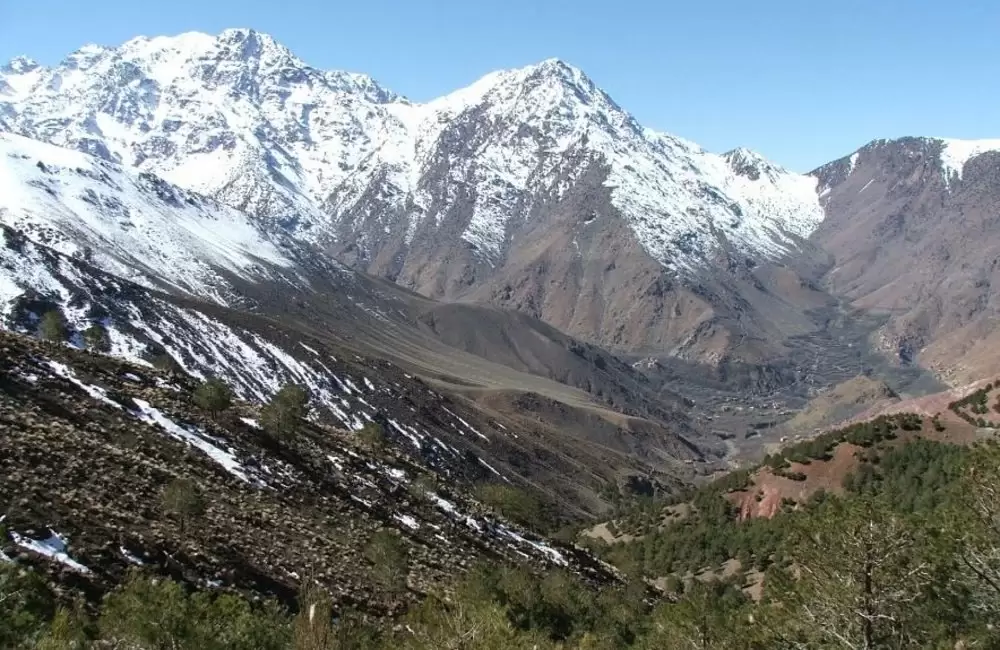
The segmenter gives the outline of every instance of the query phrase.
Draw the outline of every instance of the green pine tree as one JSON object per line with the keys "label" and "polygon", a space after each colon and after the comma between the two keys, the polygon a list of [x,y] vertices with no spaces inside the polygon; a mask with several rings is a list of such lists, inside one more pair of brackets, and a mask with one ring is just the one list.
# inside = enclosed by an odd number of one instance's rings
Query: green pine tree
{"label": "green pine tree", "polygon": [[389,529],[383,529],[376,532],[369,541],[364,550],[364,557],[373,564],[372,571],[374,576],[383,587],[395,591],[405,589],[408,571],[408,553],[406,545],[397,531]]}
{"label": "green pine tree", "polygon": [[56,308],[48,311],[43,314],[40,320],[38,330],[40,338],[50,341],[64,342],[68,339],[69,333],[68,324],[64,314],[60,309]]}
{"label": "green pine tree", "polygon": [[263,429],[274,436],[287,437],[294,434],[298,429],[308,412],[309,395],[306,388],[296,385],[286,385],[277,392],[270,402],[261,409],[260,418],[260,423]]}
{"label": "green pine tree", "polygon": [[194,392],[192,397],[195,404],[199,407],[209,412],[213,417],[217,417],[221,413],[226,410],[232,405],[233,397],[233,393],[231,389],[223,380],[216,378],[211,378],[201,384]]}
{"label": "green pine tree", "polygon": [[205,502],[196,484],[188,478],[175,478],[164,487],[161,497],[161,503],[164,511],[176,517],[179,521],[182,534],[189,523],[192,519],[204,513],[205,509]]}
{"label": "green pine tree", "polygon": [[97,352],[106,353],[111,350],[111,340],[107,328],[100,323],[94,323],[83,332],[83,340],[88,349]]}

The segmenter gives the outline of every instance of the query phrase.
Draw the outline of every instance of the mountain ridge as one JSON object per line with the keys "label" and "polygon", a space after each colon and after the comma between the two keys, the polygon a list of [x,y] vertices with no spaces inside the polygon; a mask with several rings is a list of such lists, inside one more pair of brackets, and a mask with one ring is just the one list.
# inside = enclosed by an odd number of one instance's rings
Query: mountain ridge
{"label": "mountain ridge", "polygon": [[[427,103],[414,104],[361,75],[364,82],[338,87],[329,80],[349,73],[312,69],[269,36],[250,30],[226,30],[216,37],[194,32],[175,37],[136,38],[117,48],[87,47],[52,68],[8,65],[6,98],[0,99],[17,132],[151,170],[185,187],[213,195],[251,213],[275,216],[292,207],[303,221],[357,221],[350,212],[367,190],[404,193],[420,210],[409,212],[402,239],[409,241],[429,218],[442,219],[427,192],[426,164],[448,152],[439,141],[456,121],[475,119],[470,113],[485,112],[489,119],[510,122],[503,134],[530,148],[496,158],[485,141],[475,152],[491,169],[483,171],[483,183],[498,185],[498,204],[479,196],[461,236],[491,260],[500,255],[514,195],[530,191],[532,168],[557,164],[546,160],[545,151],[561,154],[578,148],[608,157],[617,175],[608,182],[644,246],[662,265],[684,267],[690,255],[668,241],[669,232],[681,226],[695,229],[703,247],[713,249],[710,224],[726,218],[733,229],[728,236],[739,247],[777,254],[791,244],[779,231],[790,229],[804,236],[818,216],[815,204],[802,225],[796,215],[764,216],[776,209],[800,211],[798,203],[783,207],[774,203],[782,194],[742,197],[740,193],[755,189],[738,182],[722,158],[708,154],[689,141],[643,128],[579,69],[554,58],[523,68],[492,72],[469,86]],[[261,144],[243,134],[235,111],[222,102],[206,115],[207,131],[188,128],[163,102],[190,108],[217,100],[210,93],[223,88],[245,97],[244,109],[260,103],[268,115],[253,128],[265,133]],[[701,179],[734,196],[747,218],[709,200],[702,217],[684,217],[684,206],[702,201]],[[206,166],[226,161],[225,148],[262,150],[241,152],[229,164],[241,173],[205,180]],[[57,125],[43,123],[60,99],[62,116]],[[318,111],[344,128],[330,130],[311,114]],[[248,186],[238,177],[249,173],[271,182]],[[325,158],[310,160],[309,149],[326,145]],[[639,217],[644,210],[653,210],[667,225]],[[669,183],[670,174],[688,176],[678,187]],[[169,154],[178,147],[185,148],[183,161]],[[651,194],[641,189],[650,183],[659,188]],[[323,204],[327,217],[317,213],[316,204]],[[325,170],[345,166],[347,174]],[[633,163],[614,162],[623,155]],[[535,182],[549,184],[549,174]],[[614,143],[632,140],[624,149]],[[685,262],[672,260],[671,250]],[[185,71],[194,81],[181,80]],[[351,148],[341,141],[352,137]]]}
{"label": "mountain ridge", "polygon": [[887,316],[887,322],[875,335],[876,346],[891,356],[911,363],[920,362],[957,385],[993,372],[999,359],[990,352],[997,332],[992,320],[997,311],[994,271],[1000,251],[993,232],[1000,182],[996,171],[1000,162],[1000,141],[912,137],[893,140],[876,139],[852,153],[812,172],[820,180],[821,198],[827,217],[811,238],[833,256],[833,264],[823,280],[828,289],[860,308]]}

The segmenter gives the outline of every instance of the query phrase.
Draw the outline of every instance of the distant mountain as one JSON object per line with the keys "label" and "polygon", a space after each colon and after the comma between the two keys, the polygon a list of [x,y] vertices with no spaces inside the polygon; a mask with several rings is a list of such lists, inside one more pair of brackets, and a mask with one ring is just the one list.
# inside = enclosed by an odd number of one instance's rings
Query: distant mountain
{"label": "distant mountain", "polygon": [[813,236],[814,241],[830,252],[836,261],[825,279],[831,290],[850,299],[858,307],[888,316],[888,321],[879,332],[877,343],[886,352],[905,361],[917,361],[941,372],[958,385],[995,371],[1000,364],[1000,329],[996,324],[1000,309],[1000,269],[1000,140],[969,141],[931,138],[905,138],[897,140],[878,140],[813,172],[819,183],[821,200],[827,216]]}
{"label": "distant mountain", "polygon": [[743,149],[716,156],[687,141],[642,127],[581,71],[559,60],[490,74],[466,88],[425,104],[412,103],[362,75],[313,69],[267,35],[249,30],[228,30],[216,36],[192,33],[174,37],[137,38],[119,47],[86,46],[52,68],[17,58],[0,71],[0,114],[11,131],[136,167],[248,213],[274,234],[284,232],[323,246],[342,260],[433,297],[489,302],[522,310],[574,335],[620,350],[650,349],[711,361],[732,351],[736,332],[759,330],[761,340],[773,339],[733,306],[743,300],[740,276],[747,268],[797,255],[822,218],[813,178],[790,173]]}
{"label": "distant mountain", "polygon": [[[390,418],[398,423],[399,444],[421,457],[436,443],[457,434],[462,441],[451,445],[457,460],[470,453],[499,469],[511,461],[540,487],[550,479],[564,497],[579,488],[572,507],[599,508],[591,489],[621,472],[687,474],[680,461],[704,456],[680,399],[606,351],[571,338],[530,317],[479,306],[446,306],[342,265],[305,242],[268,229],[260,220],[136,169],[11,134],[0,134],[0,328],[34,334],[41,314],[56,308],[65,313],[71,345],[82,347],[81,333],[97,322],[108,330],[111,354],[145,365],[168,354],[188,373],[198,378],[221,377],[244,399],[261,403],[287,382],[308,386],[322,420],[356,431],[373,417]],[[418,410],[395,398],[381,405],[368,393],[382,381],[393,395],[431,392],[415,375],[435,381],[434,395],[452,395],[449,406],[426,403]],[[523,392],[558,406],[553,412],[524,417],[511,404]],[[481,431],[511,431],[513,447],[451,427],[460,418]],[[578,483],[564,461],[536,461],[553,452],[594,468],[595,474]],[[468,337],[470,322],[484,335]],[[482,404],[459,393],[469,390]]]}

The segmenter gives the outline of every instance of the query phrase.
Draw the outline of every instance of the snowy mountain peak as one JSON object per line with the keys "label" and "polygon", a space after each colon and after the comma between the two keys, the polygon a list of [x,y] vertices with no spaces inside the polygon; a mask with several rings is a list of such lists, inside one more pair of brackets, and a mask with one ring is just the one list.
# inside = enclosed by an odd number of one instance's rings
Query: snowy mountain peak
{"label": "snowy mountain peak", "polygon": [[593,83],[582,70],[559,58],[550,58],[533,65],[527,66],[521,69],[530,76],[544,77],[560,79],[572,84],[589,87],[594,87]]}
{"label": "snowy mountain peak", "polygon": [[39,63],[29,57],[23,56],[17,56],[0,68],[0,72],[11,74],[24,74],[33,71],[39,67]]}
{"label": "snowy mountain peak", "polygon": [[735,173],[756,180],[764,176],[774,179],[783,174],[788,174],[786,170],[772,163],[759,154],[742,146],[727,152],[723,155]]}
{"label": "snowy mountain peak", "polygon": [[60,66],[69,70],[82,69],[87,69],[109,52],[109,48],[94,44],[88,44],[70,54],[61,62]]}

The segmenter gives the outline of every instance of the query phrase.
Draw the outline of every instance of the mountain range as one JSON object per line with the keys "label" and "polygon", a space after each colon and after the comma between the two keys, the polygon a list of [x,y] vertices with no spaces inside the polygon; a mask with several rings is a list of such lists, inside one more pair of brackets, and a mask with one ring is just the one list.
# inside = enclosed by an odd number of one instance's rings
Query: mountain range
{"label": "mountain range", "polygon": [[[957,383],[983,375],[996,360],[979,345],[994,336],[995,300],[990,287],[997,254],[991,228],[1000,142],[910,138],[876,141],[807,175],[789,171],[742,147],[717,155],[679,137],[646,129],[580,70],[558,59],[487,75],[466,88],[425,103],[415,103],[362,74],[314,69],[268,35],[245,28],[133,40],[116,47],[86,45],[51,68],[21,56],[0,67],[0,222],[6,227],[0,311],[9,327],[29,329],[45,301],[62,304],[74,326],[107,316],[115,351],[140,361],[153,346],[164,349],[197,374],[220,372],[213,355],[179,347],[165,322],[151,325],[148,301],[277,320],[458,387],[489,388],[489,401],[505,411],[524,389],[586,413],[597,403],[601,430],[618,431],[617,413],[636,419],[625,430],[653,431],[660,442],[699,437],[686,396],[719,398],[719,386],[765,397],[802,397],[861,372],[888,372],[902,394],[936,380]],[[268,391],[229,371],[244,396],[264,397]],[[205,334],[182,317],[186,333],[190,341]],[[705,441],[701,454],[718,455],[716,443]],[[620,447],[627,454],[645,445],[631,442]]]}
{"label": "mountain range", "polygon": [[[679,137],[645,128],[580,70],[559,59],[494,73],[439,99],[416,103],[362,74],[314,69],[265,33],[233,28],[220,33],[133,39],[118,47],[87,45],[50,67],[21,56],[0,67],[0,330],[0,499],[0,579],[10,566],[34,566],[66,603],[74,593],[96,604],[140,570],[196,589],[275,598],[294,609],[317,583],[337,612],[393,620],[444,593],[476,563],[496,569],[499,583],[537,604],[553,597],[580,616],[583,605],[566,589],[575,578],[626,599],[601,601],[628,619],[657,583],[724,562],[764,570],[778,551],[765,523],[736,528],[742,516],[771,515],[848,490],[844,478],[912,437],[967,443],[996,434],[988,406],[996,399],[1000,305],[1000,140],[969,141],[922,137],[876,140],[807,174],[792,172],[743,147],[715,154]],[[306,415],[275,426],[276,396],[292,384],[306,389]],[[580,524],[612,518],[590,532],[616,546],[587,545]],[[169,503],[170,487],[205,503]],[[849,429],[822,431],[856,417]]]}
{"label": "mountain range", "polygon": [[[318,245],[345,262],[434,298],[488,302],[532,314],[571,334],[619,350],[648,348],[701,359],[715,353],[720,321],[738,319],[731,307],[718,315],[711,300],[673,284],[673,276],[698,279],[700,272],[722,264],[735,268],[781,258],[798,249],[823,218],[812,178],[790,173],[743,149],[716,156],[683,139],[645,129],[579,70],[557,60],[488,75],[467,88],[424,104],[413,103],[361,75],[314,70],[266,35],[249,30],[228,30],[215,37],[199,34],[133,40],[117,48],[86,46],[51,69],[20,58],[3,68],[1,115],[12,132],[146,171],[247,213],[269,228]],[[721,281],[707,291],[725,295],[736,290]]]}
{"label": "mountain range", "polygon": [[[743,148],[715,155],[686,140],[645,128],[577,68],[555,58],[521,69],[491,73],[469,86],[427,103],[415,103],[362,74],[313,69],[265,33],[233,28],[215,36],[197,33],[132,40],[118,47],[87,45],[50,68],[21,56],[0,70],[0,127],[20,135],[78,151],[158,177],[248,215],[267,239],[287,237],[319,248],[335,259],[438,300],[496,304],[541,319],[560,330],[619,354],[663,356],[716,364],[730,362],[771,363],[800,351],[791,341],[823,333],[831,310],[848,305],[887,314],[890,322],[873,335],[879,349],[910,360],[941,337],[958,339],[927,351],[927,365],[958,380],[968,374],[968,337],[985,333],[976,316],[941,319],[926,312],[950,310],[926,305],[910,315],[872,292],[910,258],[903,245],[886,248],[880,230],[862,233],[860,223],[899,219],[899,197],[880,200],[874,194],[919,183],[930,184],[905,200],[932,200],[936,223],[961,210],[959,194],[988,192],[993,188],[967,189],[990,180],[977,173],[962,174],[966,162],[988,159],[1000,144],[923,138],[875,142],[806,176],[788,171]],[[871,217],[857,218],[857,198],[842,196],[865,187],[864,201],[876,201]],[[905,159],[919,149],[926,178],[914,179]],[[863,288],[843,268],[846,258],[868,278]],[[869,264],[873,251],[854,249],[875,239],[882,262]],[[947,288],[910,286],[940,301]],[[976,295],[963,299],[977,315]]]}

